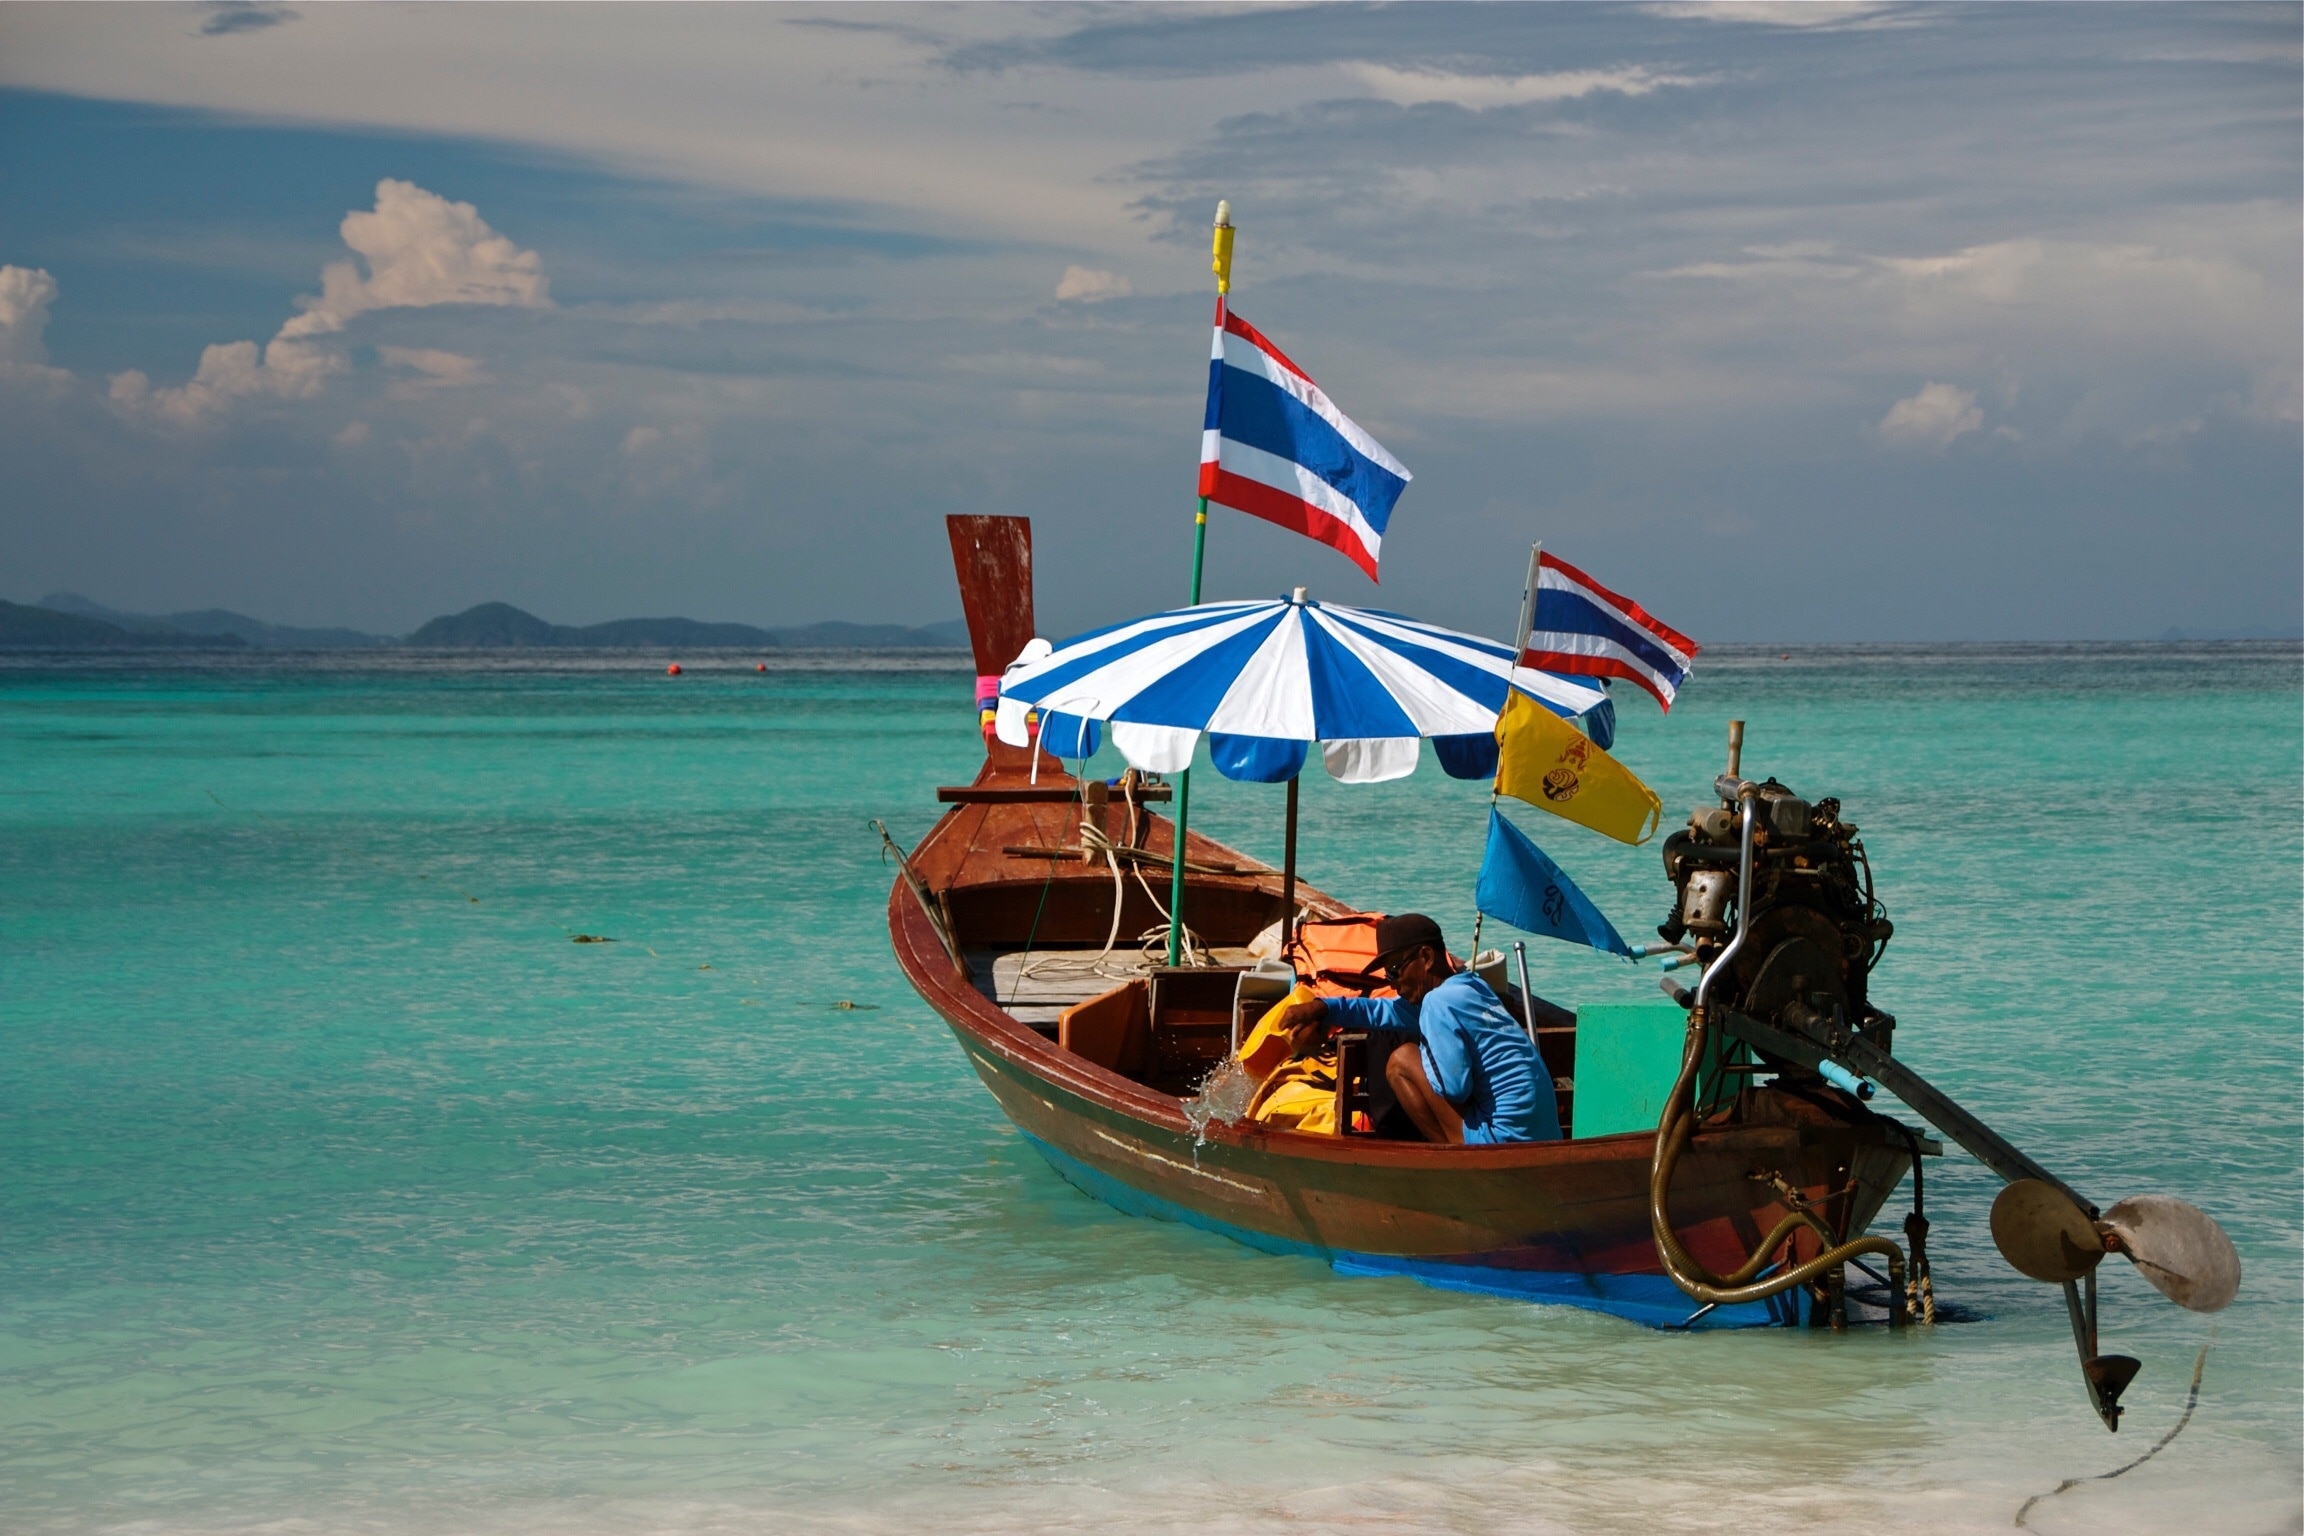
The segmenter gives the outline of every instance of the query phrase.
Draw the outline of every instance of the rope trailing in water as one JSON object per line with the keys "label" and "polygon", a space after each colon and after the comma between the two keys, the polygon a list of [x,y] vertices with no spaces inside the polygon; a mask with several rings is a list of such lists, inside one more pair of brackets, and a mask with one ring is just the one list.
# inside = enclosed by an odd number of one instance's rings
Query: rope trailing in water
{"label": "rope trailing in water", "polygon": [[[1835,1244],[1829,1227],[1809,1209],[1792,1209],[1768,1234],[1741,1265],[1725,1274],[1715,1274],[1689,1254],[1671,1225],[1668,1208],[1671,1182],[1678,1159],[1693,1137],[1698,1118],[1695,1102],[1697,1080],[1711,1034],[1706,1008],[1699,1006],[1691,1012],[1682,1069],[1667,1099],[1652,1157],[1649,1200],[1653,1240],[1668,1276],[1684,1292],[1699,1302],[1723,1306],[1763,1300],[1834,1272],[1859,1254],[1881,1254],[1888,1263],[1891,1326],[1904,1322],[1905,1263],[1903,1253],[1890,1238],[1866,1236]],[[1755,1279],[1773,1263],[1774,1255],[1804,1228],[1814,1233],[1822,1251],[1804,1262],[1792,1263],[1768,1279]]]}
{"label": "rope trailing in water", "polygon": [[2087,1477],[2065,1479],[2052,1491],[2032,1496],[2017,1511],[2013,1524],[2016,1529],[2028,1529],[2027,1516],[2041,1502],[2089,1481],[2106,1481],[2119,1477],[2150,1460],[2168,1446],[2187,1425],[2197,1406],[2206,1361],[2212,1342],[2202,1346],[2197,1357],[2184,1409],[2173,1427],[2152,1447],[2134,1460],[2112,1471]]}

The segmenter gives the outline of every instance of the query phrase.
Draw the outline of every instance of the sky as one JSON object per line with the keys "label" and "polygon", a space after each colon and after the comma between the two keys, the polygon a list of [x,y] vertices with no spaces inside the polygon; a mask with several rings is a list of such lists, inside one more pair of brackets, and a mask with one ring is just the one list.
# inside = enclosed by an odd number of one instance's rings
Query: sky
{"label": "sky", "polygon": [[2295,5],[523,6],[173,5],[0,5],[0,599],[68,589],[139,612],[227,606],[274,621],[398,632],[481,601],[507,600],[562,624],[659,613],[764,624],[939,621],[959,611],[940,519],[956,511],[1033,517],[1041,630],[1054,637],[1186,601],[1212,299],[1207,226],[1225,197],[1238,230],[1232,303],[1410,469],[1374,585],[1337,553],[1232,511],[1211,514],[1208,596],[1286,591],[1505,634],[1533,539],[1702,641],[2045,640],[2296,634],[2304,623],[2304,11]]}

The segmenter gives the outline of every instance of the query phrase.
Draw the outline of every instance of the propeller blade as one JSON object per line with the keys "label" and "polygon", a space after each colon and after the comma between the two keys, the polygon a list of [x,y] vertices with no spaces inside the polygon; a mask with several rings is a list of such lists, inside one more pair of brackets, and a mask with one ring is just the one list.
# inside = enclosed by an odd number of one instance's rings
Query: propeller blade
{"label": "propeller blade", "polygon": [[[2180,1305],[2198,1312],[2215,1312],[2229,1304],[2236,1294],[2242,1268],[2234,1245],[2218,1223],[2191,1204],[2167,1196],[2143,1195],[2121,1200],[2104,1213],[2102,1228],[2105,1246],[2128,1257],[2151,1285]],[[1999,1233],[1998,1210],[1995,1206],[1993,1231],[1997,1241]]]}
{"label": "propeller blade", "polygon": [[1995,1200],[1990,1215],[1991,1236],[2005,1259],[2020,1272],[2042,1282],[2059,1283],[2081,1279],[2096,1267],[2106,1250],[2093,1221],[2058,1188],[2041,1180],[2021,1179],[2004,1186]]}

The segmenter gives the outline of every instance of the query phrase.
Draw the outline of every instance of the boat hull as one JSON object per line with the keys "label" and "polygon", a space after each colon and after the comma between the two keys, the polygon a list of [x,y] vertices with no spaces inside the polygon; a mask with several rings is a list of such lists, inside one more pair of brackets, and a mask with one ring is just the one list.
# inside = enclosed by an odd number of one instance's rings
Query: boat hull
{"label": "boat hull", "polygon": [[[1799,1296],[1702,1312],[1663,1275],[1655,1253],[1646,1200],[1652,1132],[1489,1147],[1458,1147],[1262,1130],[1252,1125],[1192,1126],[1178,1101],[1063,1051],[983,998],[947,956],[919,905],[900,884],[890,895],[891,937],[908,978],[944,1018],[995,1102],[1060,1175],[1086,1193],[1128,1213],[1181,1222],[1266,1251],[1317,1257],[1345,1273],[1403,1275],[1449,1288],[1588,1307],[1656,1326],[1751,1326],[1797,1322]],[[1904,1174],[1909,1158],[1879,1123],[1847,1122],[1796,1100],[1759,1105],[1764,1122],[1705,1128],[1682,1158],[1673,1188],[1672,1224],[1692,1254],[1718,1271],[1735,1267],[1787,1209],[1783,1191],[1798,1191],[1839,1232],[1863,1232]]]}

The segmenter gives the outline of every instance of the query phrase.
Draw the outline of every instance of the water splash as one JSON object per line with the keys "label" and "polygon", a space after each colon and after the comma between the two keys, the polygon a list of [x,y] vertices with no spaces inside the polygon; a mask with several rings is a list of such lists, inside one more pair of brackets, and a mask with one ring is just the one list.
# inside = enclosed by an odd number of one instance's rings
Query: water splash
{"label": "water splash", "polygon": [[1194,1150],[1205,1144],[1210,1123],[1234,1124],[1243,1118],[1260,1082],[1245,1070],[1235,1057],[1227,1056],[1203,1079],[1193,1095],[1184,1102],[1183,1111],[1195,1134]]}

